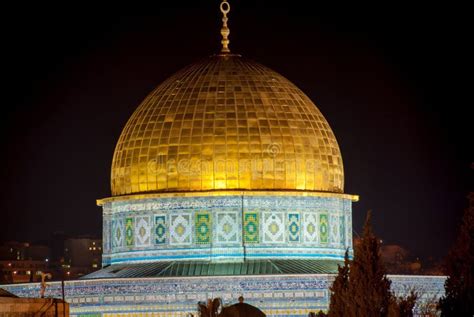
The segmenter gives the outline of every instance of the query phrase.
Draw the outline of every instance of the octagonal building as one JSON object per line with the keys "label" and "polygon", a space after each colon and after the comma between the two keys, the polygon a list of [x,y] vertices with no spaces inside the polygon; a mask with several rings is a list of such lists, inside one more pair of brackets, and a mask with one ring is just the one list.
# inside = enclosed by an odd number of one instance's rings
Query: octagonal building
{"label": "octagonal building", "polygon": [[[244,296],[246,302],[258,307],[269,316],[307,316],[309,312],[328,309],[330,286],[346,251],[352,256],[352,203],[358,200],[357,196],[344,193],[344,172],[341,154],[335,135],[320,110],[301,90],[280,74],[260,64],[230,52],[227,23],[228,3],[224,0],[221,5],[223,19],[221,52],[194,63],[177,72],[152,91],[138,107],[125,125],[116,145],[111,170],[111,196],[97,201],[103,209],[103,268],[78,280],[65,282],[63,293],[60,282],[52,282],[46,290],[46,297],[64,297],[70,304],[72,316],[188,316],[196,313],[198,301],[219,297],[227,304],[235,303],[239,296]],[[393,292],[400,294],[414,288],[433,298],[443,295],[444,277],[412,276],[391,276]],[[19,296],[36,297],[41,287],[38,283],[1,286]]]}
{"label": "octagonal building", "polygon": [[151,92],[135,111],[125,126],[118,141],[113,158],[111,177],[112,197],[98,200],[103,207],[103,266],[135,263],[178,264],[194,265],[189,261],[207,265],[215,263],[248,263],[295,260],[305,260],[308,266],[323,265],[334,268],[333,261],[342,260],[346,249],[351,250],[351,204],[357,197],[343,193],[344,177],[342,157],[335,137],[327,121],[312,101],[299,89],[280,74],[260,64],[235,54],[221,53],[204,59],[179,71]]}

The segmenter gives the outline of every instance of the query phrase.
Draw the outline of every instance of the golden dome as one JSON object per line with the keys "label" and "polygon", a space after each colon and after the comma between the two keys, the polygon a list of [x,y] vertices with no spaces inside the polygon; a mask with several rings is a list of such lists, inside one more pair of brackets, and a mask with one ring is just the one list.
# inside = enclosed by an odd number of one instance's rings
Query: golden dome
{"label": "golden dome", "polygon": [[228,189],[251,190],[303,190],[342,193],[344,180],[342,157],[335,137],[328,123],[318,109],[304,93],[284,77],[264,66],[236,55],[223,55],[211,57],[182,69],[156,88],[141,104],[132,115],[122,132],[114,153],[111,176],[111,187],[113,196],[141,193],[222,190]]}

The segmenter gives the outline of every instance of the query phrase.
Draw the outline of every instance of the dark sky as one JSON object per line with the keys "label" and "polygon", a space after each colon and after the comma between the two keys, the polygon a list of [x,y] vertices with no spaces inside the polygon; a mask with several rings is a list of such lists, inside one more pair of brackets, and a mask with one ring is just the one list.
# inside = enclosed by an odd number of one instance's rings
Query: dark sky
{"label": "dark sky", "polygon": [[[360,201],[354,205],[354,229],[359,233],[367,209],[373,209],[375,230],[386,242],[400,244],[419,256],[443,257],[452,243],[474,176],[468,165],[473,161],[472,97],[464,97],[469,89],[466,79],[469,41],[467,9],[458,8],[393,3],[369,8],[354,2],[350,7],[307,6],[314,1],[231,1],[230,26],[231,49],[274,69],[295,83],[316,103],[331,125],[338,140],[344,159],[346,192],[361,195]],[[2,11],[2,109],[0,133],[1,157],[1,202],[2,226],[0,240],[46,240],[55,230],[74,235],[101,235],[101,209],[95,205],[95,199],[110,196],[109,176],[113,151],[121,130],[136,107],[153,88],[180,68],[218,50],[220,21],[218,0],[210,1],[155,1],[153,7],[139,7],[128,2],[126,7],[97,7],[80,3],[55,7],[19,5]]]}

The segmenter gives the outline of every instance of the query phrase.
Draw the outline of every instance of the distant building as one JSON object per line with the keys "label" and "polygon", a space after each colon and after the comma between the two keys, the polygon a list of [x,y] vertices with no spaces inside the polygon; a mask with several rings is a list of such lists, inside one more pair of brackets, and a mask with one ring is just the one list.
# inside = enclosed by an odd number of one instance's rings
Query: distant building
{"label": "distant building", "polygon": [[51,259],[50,264],[51,272],[53,275],[53,280],[65,279],[65,280],[78,278],[101,268],[102,250],[102,240],[94,237],[85,236],[73,237],[69,236],[62,232],[54,232],[51,237],[49,245],[51,249]]}
{"label": "distant building", "polygon": [[50,238],[49,245],[51,249],[51,258],[53,262],[63,262],[64,260],[64,246],[65,240],[69,238],[65,233],[61,232],[54,232],[51,236]]}
{"label": "distant building", "polygon": [[38,245],[26,242],[7,242],[0,246],[0,283],[18,283],[35,282],[40,281],[40,272],[47,272],[52,274],[52,280],[71,279],[75,279],[95,271],[101,268],[102,254],[102,240],[90,237],[70,237],[62,236],[62,239],[52,240],[50,246]]}
{"label": "distant building", "polygon": [[4,283],[21,283],[38,281],[40,278],[39,273],[49,270],[49,261],[50,251],[49,247],[42,245],[35,245],[24,242],[7,242],[0,246],[0,281]]}
{"label": "distant building", "polygon": [[0,281],[6,283],[18,283],[35,282],[40,280],[40,273],[48,270],[48,265],[43,261],[23,260],[25,261],[0,261],[0,270],[1,272]]}
{"label": "distant building", "polygon": [[76,278],[88,274],[101,268],[102,256],[102,240],[88,237],[80,237],[76,238],[69,238],[64,241],[64,251],[63,255],[64,261],[63,266],[66,272],[67,278]]}
{"label": "distant building", "polygon": [[50,248],[45,245],[39,245],[31,244],[27,242],[22,242],[10,241],[12,242],[7,242],[0,246],[0,260],[18,260],[16,261],[24,260],[44,260],[49,259],[50,255]]}

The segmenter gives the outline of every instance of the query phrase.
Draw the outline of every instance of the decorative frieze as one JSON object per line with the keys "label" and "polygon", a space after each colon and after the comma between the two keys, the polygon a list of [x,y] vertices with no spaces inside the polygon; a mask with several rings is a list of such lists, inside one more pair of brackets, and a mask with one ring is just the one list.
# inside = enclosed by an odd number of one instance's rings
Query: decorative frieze
{"label": "decorative frieze", "polygon": [[[285,258],[291,257],[314,258],[320,255],[325,258],[332,257],[342,259],[346,248],[351,249],[351,202],[348,198],[308,196],[274,196],[270,194],[262,196],[199,196],[171,197],[118,201],[109,202],[104,205],[104,245],[103,264],[132,262],[169,260],[210,259],[217,258],[222,262],[227,255],[231,259],[276,257]],[[233,252],[221,252],[227,248]]]}

